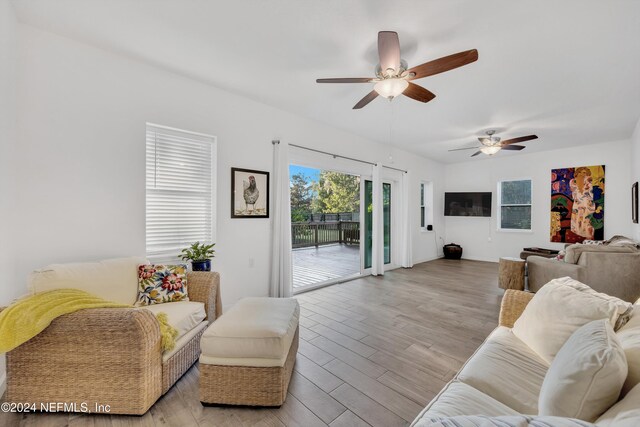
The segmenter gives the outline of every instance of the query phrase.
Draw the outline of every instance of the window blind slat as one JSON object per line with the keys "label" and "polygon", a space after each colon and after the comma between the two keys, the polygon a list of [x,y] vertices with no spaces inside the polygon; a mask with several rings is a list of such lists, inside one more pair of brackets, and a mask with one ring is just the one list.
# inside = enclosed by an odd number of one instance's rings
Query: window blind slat
{"label": "window blind slat", "polygon": [[215,164],[213,160],[213,138],[204,135],[170,129],[148,124],[146,135],[146,249],[148,258],[165,260],[176,259],[180,250],[196,241],[211,242],[213,238],[214,220],[212,204],[213,187],[212,182]]}

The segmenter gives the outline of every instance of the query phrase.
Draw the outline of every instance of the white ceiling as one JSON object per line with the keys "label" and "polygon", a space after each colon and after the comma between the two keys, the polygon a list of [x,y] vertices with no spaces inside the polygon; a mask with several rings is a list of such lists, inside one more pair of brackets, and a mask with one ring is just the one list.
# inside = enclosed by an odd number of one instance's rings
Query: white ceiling
{"label": "white ceiling", "polygon": [[[247,0],[225,1],[180,0],[12,0],[20,21],[151,63],[274,106],[345,129],[369,139],[398,146],[443,162],[466,161],[473,151],[449,153],[448,149],[474,145],[475,137],[488,128],[501,128],[503,138],[536,133],[541,139],[527,143],[529,152],[629,138],[640,115],[640,1],[634,0],[443,0],[439,1],[305,0]],[[390,103],[380,97],[359,112],[350,108],[372,88],[367,84],[339,85],[316,85],[316,77],[370,77],[377,62],[376,43],[378,30],[398,31],[403,57],[411,66],[474,47],[479,50],[479,60],[471,65],[417,81],[438,96],[427,105],[402,97]],[[500,156],[518,155],[513,152],[501,152]]]}

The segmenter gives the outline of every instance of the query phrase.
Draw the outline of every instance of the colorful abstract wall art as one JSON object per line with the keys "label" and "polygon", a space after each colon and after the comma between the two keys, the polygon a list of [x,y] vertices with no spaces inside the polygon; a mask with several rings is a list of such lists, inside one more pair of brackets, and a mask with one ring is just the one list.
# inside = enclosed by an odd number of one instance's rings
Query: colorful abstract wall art
{"label": "colorful abstract wall art", "polygon": [[551,217],[550,240],[554,242],[577,243],[587,240],[604,240],[605,165],[556,169],[552,170],[551,177]]}

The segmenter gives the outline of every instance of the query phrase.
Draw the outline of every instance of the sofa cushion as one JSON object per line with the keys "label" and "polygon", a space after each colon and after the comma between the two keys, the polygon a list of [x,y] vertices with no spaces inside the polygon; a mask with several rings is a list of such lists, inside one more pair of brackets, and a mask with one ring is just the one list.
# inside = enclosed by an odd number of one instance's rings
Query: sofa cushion
{"label": "sofa cushion", "polygon": [[630,247],[636,249],[640,249],[640,242],[631,238],[625,236],[617,235],[604,242],[605,245],[612,247],[616,247],[623,246]]}
{"label": "sofa cushion", "polygon": [[599,427],[635,427],[640,426],[640,385],[636,385],[627,395],[608,410],[597,419],[596,424]]}
{"label": "sofa cushion", "polygon": [[416,425],[422,419],[426,417],[450,417],[464,415],[483,415],[487,416],[518,415],[518,412],[484,393],[467,384],[461,382],[457,380],[453,380],[446,385],[440,392],[423,410],[416,418],[412,425]]}
{"label": "sofa cushion", "polygon": [[594,425],[580,420],[571,419],[556,417],[519,415],[492,417],[473,415],[467,416],[445,417],[427,417],[423,418],[413,426],[418,427],[594,427]]}
{"label": "sofa cushion", "polygon": [[622,393],[624,395],[640,383],[640,305],[635,305],[629,322],[620,329],[617,334],[626,355],[628,367],[628,373]]}
{"label": "sofa cushion", "polygon": [[621,314],[625,313],[632,305],[620,299],[597,292],[585,285],[569,277],[551,280],[539,290],[526,307],[522,314],[514,324],[513,333],[545,360],[550,363],[565,342],[577,329],[593,320],[606,319],[615,326]]}
{"label": "sofa cushion", "polygon": [[202,336],[201,343],[202,355],[200,359],[201,363],[210,364],[238,366],[283,366],[295,335],[298,326],[299,312],[298,302],[292,298],[243,298],[213,323]]}
{"label": "sofa cushion", "polygon": [[608,320],[600,319],[589,323],[581,327],[570,337],[557,354],[548,371],[541,388],[539,400],[539,415],[561,416],[593,421],[617,401],[627,374],[627,362],[620,342]]}
{"label": "sofa cushion", "polygon": [[53,264],[33,272],[30,276],[28,287],[31,293],[36,293],[65,288],[79,289],[108,300],[124,304],[135,304],[137,293],[138,264],[146,263],[145,258],[137,257],[110,259],[98,262],[59,264]]}
{"label": "sofa cushion", "polygon": [[517,411],[524,414],[537,414],[539,392],[548,369],[549,365],[532,350],[512,333],[510,329],[505,327],[498,327],[489,336],[478,350],[466,363],[457,376],[458,380],[475,388]]}
{"label": "sofa cushion", "polygon": [[138,294],[135,306],[145,306],[172,302],[185,301],[189,300],[188,296],[187,269],[187,265],[147,264],[138,265]]}
{"label": "sofa cushion", "polygon": [[566,251],[564,261],[573,264],[579,264],[582,254],[587,252],[608,253],[633,253],[637,252],[637,249],[627,246],[617,246],[597,245],[593,245],[573,244],[575,245],[568,246],[565,251]]}
{"label": "sofa cushion", "polygon": [[169,324],[175,328],[178,332],[178,339],[190,331],[204,321],[206,315],[204,307],[204,303],[191,301],[176,302],[146,306],[143,308],[151,311],[155,316],[159,313],[166,313]]}

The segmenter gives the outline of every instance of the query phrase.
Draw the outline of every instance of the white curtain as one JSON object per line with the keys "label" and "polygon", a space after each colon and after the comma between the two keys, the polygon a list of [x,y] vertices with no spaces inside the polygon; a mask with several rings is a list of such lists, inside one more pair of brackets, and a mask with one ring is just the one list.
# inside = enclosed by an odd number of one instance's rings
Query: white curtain
{"label": "white curtain", "polygon": [[400,256],[401,266],[405,268],[410,268],[413,266],[412,257],[412,230],[411,213],[413,210],[410,203],[411,195],[411,183],[410,174],[408,171],[403,174],[401,184],[401,199],[400,213],[401,227],[399,244],[400,242]]}
{"label": "white curtain", "polygon": [[272,233],[272,252],[271,273],[269,295],[273,297],[292,297],[292,291],[291,232],[290,194],[289,171],[289,147],[287,143],[282,141],[274,143],[273,174],[273,183],[272,188],[273,192]]}
{"label": "white curtain", "polygon": [[382,166],[380,162],[373,166],[372,181],[372,206],[373,210],[372,215],[372,264],[371,275],[384,275],[384,235],[383,212],[382,179]]}

